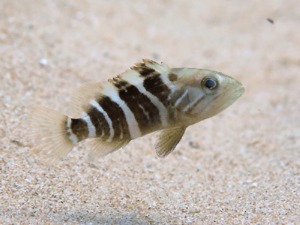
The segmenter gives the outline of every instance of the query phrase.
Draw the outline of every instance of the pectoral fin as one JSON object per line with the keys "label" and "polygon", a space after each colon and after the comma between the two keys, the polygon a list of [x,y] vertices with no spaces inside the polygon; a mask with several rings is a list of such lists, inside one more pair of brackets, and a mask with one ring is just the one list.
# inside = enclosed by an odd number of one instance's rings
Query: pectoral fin
{"label": "pectoral fin", "polygon": [[156,144],[155,145],[156,152],[158,156],[162,158],[165,157],[173,151],[181,139],[186,129],[186,127],[174,127],[176,128],[167,129],[159,132],[158,136],[157,134],[158,139]]}

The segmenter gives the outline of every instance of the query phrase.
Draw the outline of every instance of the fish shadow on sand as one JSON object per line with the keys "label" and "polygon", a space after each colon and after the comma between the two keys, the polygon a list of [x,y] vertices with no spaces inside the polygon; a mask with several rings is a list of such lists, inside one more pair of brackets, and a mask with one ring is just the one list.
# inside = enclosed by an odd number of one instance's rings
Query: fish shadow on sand
{"label": "fish shadow on sand", "polygon": [[95,224],[120,224],[124,225],[139,224],[143,225],[154,224],[160,224],[160,222],[156,220],[151,219],[151,218],[138,215],[136,212],[121,213],[117,214],[118,213],[112,213],[112,215],[104,215],[100,213],[92,212],[84,212],[80,211],[80,212],[73,213],[69,213],[69,215],[62,215],[58,217],[56,217],[57,222],[62,223]]}

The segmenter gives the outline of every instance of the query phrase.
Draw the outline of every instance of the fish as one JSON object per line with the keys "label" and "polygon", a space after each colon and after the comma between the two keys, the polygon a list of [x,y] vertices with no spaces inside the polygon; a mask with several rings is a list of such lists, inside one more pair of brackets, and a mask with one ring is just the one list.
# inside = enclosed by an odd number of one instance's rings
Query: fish
{"label": "fish", "polygon": [[40,106],[34,109],[30,115],[30,126],[32,138],[38,145],[39,152],[46,163],[53,163],[62,159],[79,143],[87,139],[87,147],[90,158],[95,159],[102,157],[119,149],[135,139],[151,133],[156,132],[157,140],[155,144],[155,149],[158,156],[163,158],[170,154],[180,141],[187,127],[198,122],[209,118],[221,112],[234,103],[246,91],[240,82],[222,73],[206,69],[188,68],[170,68],[164,63],[160,63],[144,58],[142,63],[137,63],[127,71],[107,81],[87,84],[75,90],[70,100],[74,116],[69,117],[55,110]]}

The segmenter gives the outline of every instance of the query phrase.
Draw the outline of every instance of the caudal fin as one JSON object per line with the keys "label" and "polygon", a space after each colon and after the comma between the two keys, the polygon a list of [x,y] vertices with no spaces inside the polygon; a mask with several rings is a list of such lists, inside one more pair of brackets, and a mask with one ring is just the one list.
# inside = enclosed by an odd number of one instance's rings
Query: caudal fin
{"label": "caudal fin", "polygon": [[67,155],[71,151],[74,146],[73,142],[69,138],[66,125],[68,117],[54,110],[43,107],[35,108],[29,116],[29,125],[31,133],[30,140],[33,144],[38,150],[41,157],[42,162],[48,164],[52,164],[56,162]]}

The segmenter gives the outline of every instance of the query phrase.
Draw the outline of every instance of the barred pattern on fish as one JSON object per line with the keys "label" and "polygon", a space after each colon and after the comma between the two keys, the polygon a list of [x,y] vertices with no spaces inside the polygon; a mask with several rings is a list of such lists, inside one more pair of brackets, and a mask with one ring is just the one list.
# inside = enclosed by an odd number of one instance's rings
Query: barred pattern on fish
{"label": "barred pattern on fish", "polygon": [[129,70],[118,76],[105,82],[91,83],[76,90],[71,99],[77,118],[68,117],[56,111],[42,107],[35,109],[31,116],[31,128],[36,137],[40,138],[41,145],[39,147],[46,157],[46,161],[51,162],[66,156],[77,143],[88,138],[89,153],[92,158],[100,157],[117,150],[134,139],[159,130],[158,138],[155,148],[158,156],[164,157],[173,151],[181,139],[187,126],[216,115],[235,102],[243,93],[244,89],[240,83],[234,79],[221,73],[209,70],[188,68],[170,68],[165,64],[159,64],[151,60],[143,60],[143,63],[138,63]]}

